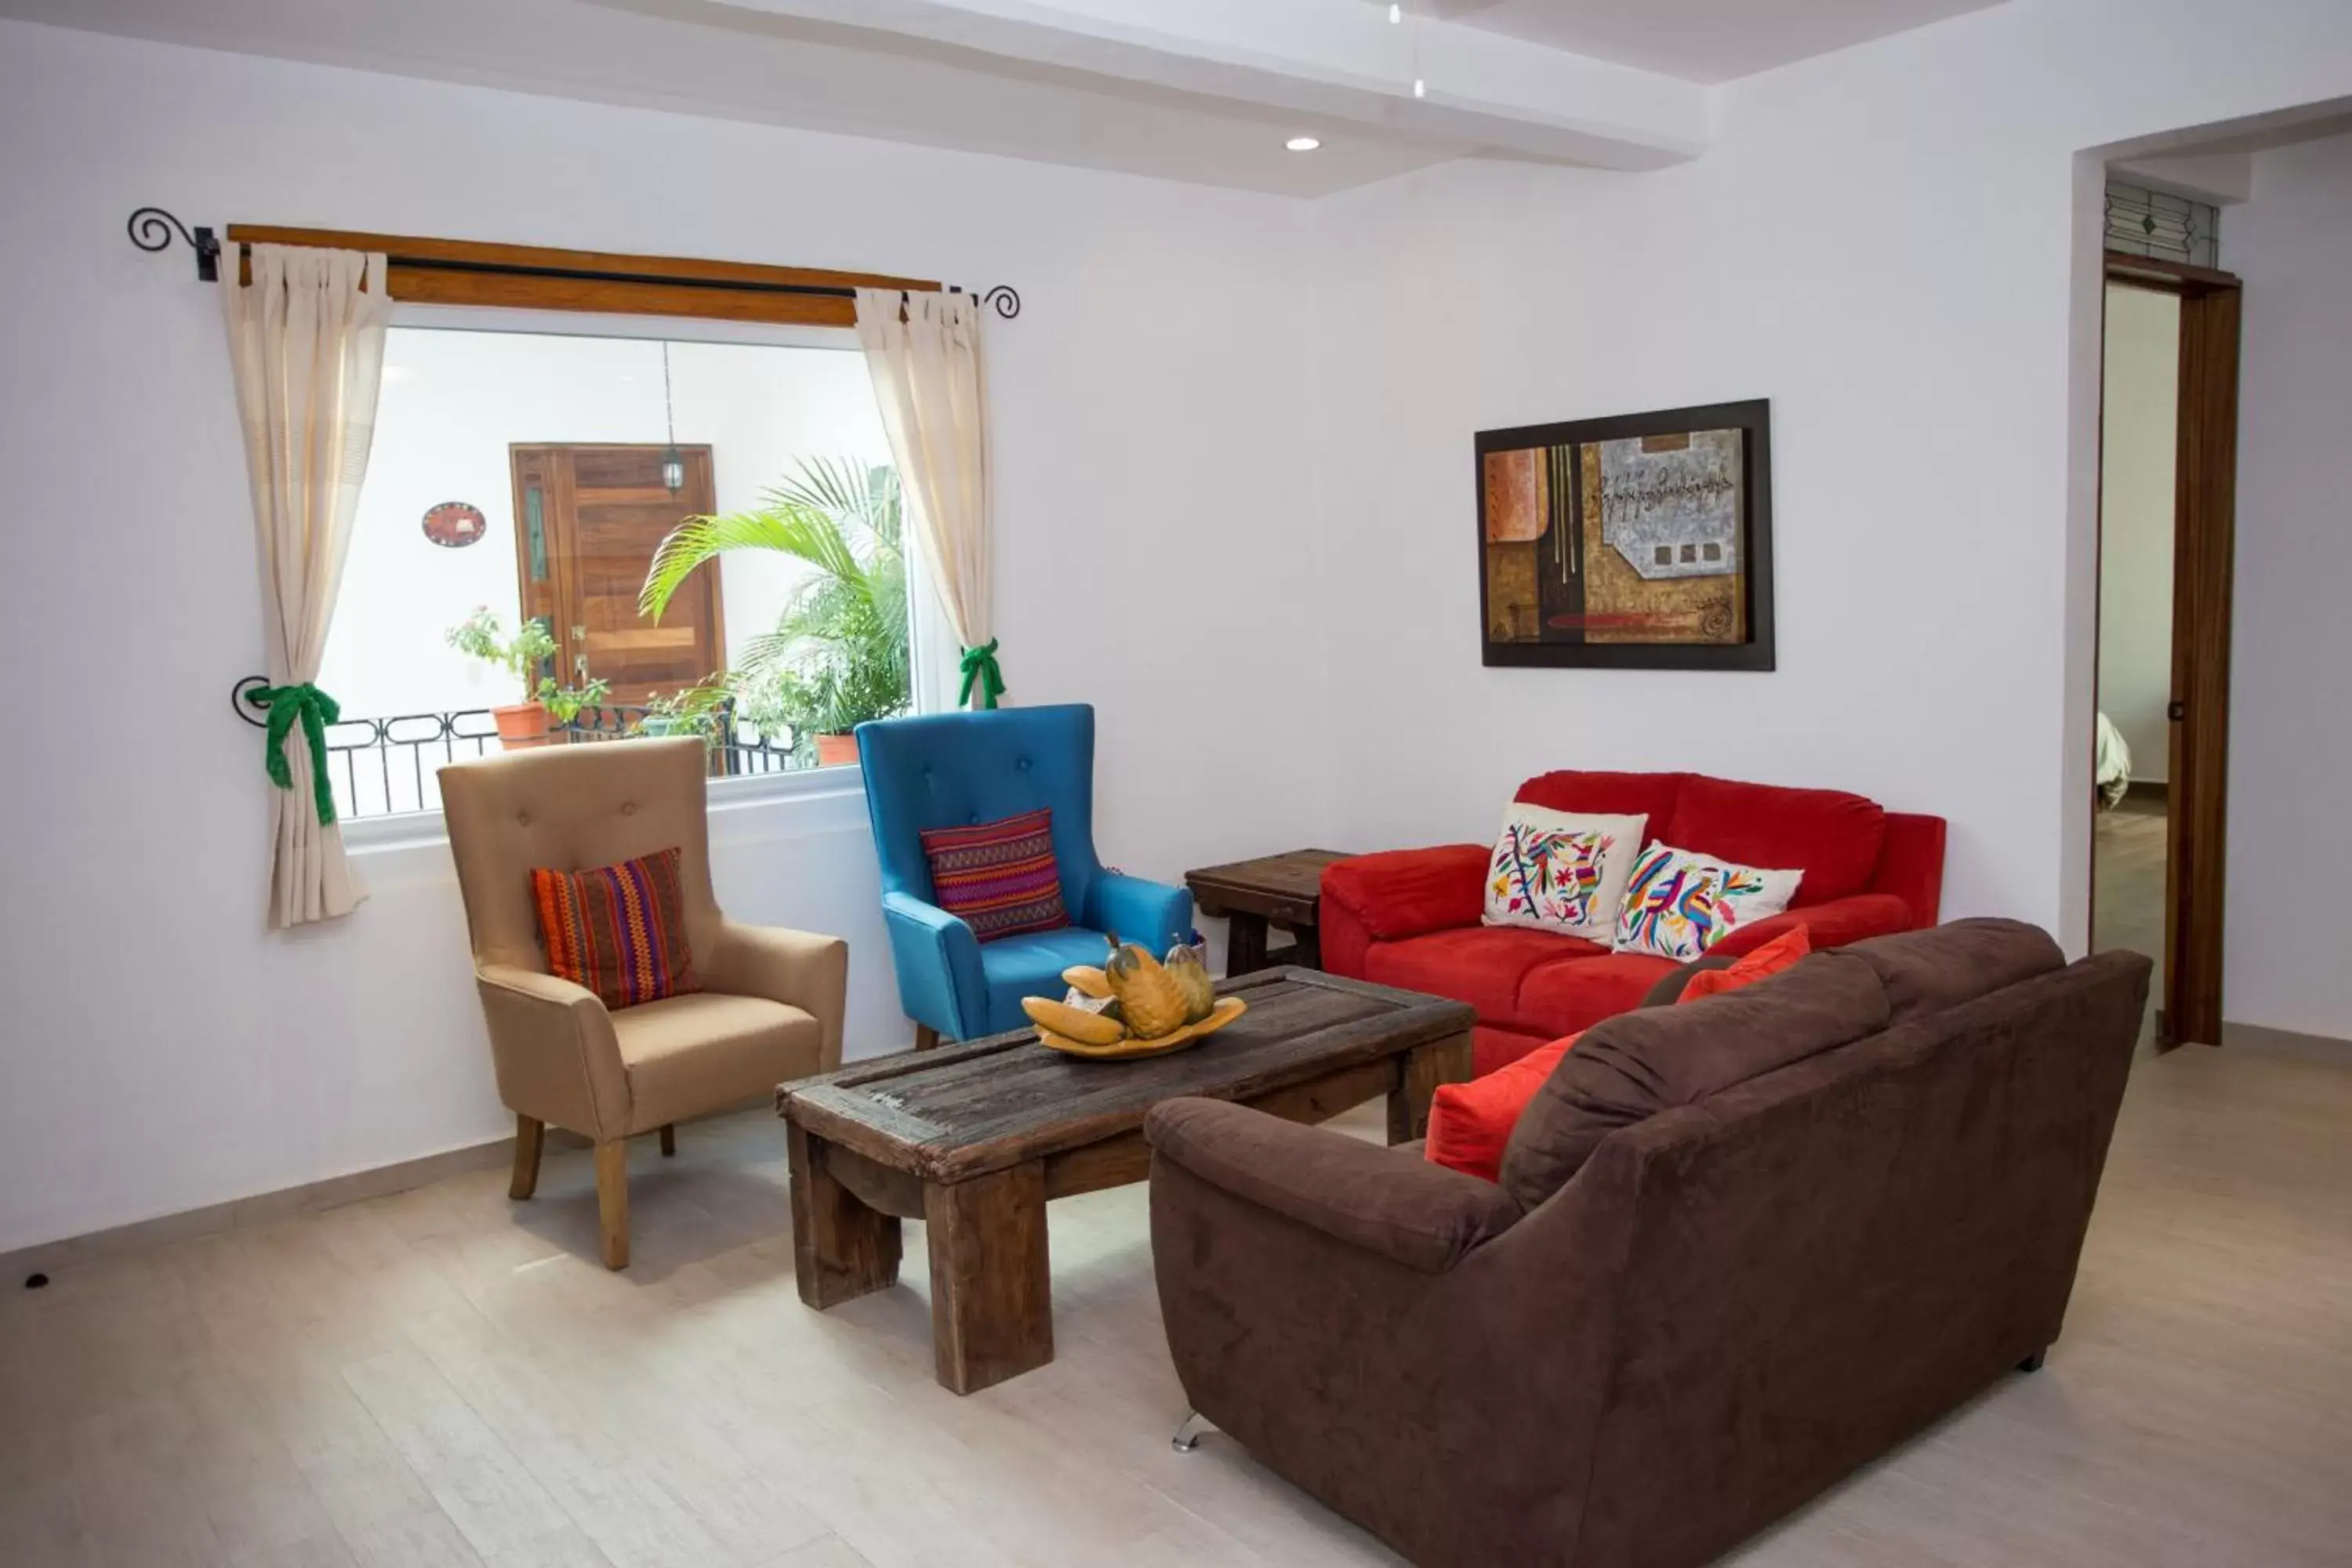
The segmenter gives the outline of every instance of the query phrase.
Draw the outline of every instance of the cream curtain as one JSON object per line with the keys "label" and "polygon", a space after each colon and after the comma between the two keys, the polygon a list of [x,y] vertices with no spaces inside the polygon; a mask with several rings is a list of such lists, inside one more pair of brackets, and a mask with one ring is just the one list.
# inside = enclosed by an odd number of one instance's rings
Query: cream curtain
{"label": "cream curtain", "polygon": [[344,915],[364,896],[347,866],[320,742],[337,714],[333,700],[316,688],[372,443],[391,302],[383,254],[258,245],[250,247],[250,283],[240,283],[235,247],[223,256],[221,291],[253,504],[268,688],[254,699],[268,710],[267,765],[275,789],[269,925],[278,929]]}
{"label": "cream curtain", "polygon": [[856,294],[857,330],[914,526],[947,618],[962,646],[961,702],[992,709],[1003,689],[992,628],[992,499],[980,303],[970,296],[941,291],[860,289]]}

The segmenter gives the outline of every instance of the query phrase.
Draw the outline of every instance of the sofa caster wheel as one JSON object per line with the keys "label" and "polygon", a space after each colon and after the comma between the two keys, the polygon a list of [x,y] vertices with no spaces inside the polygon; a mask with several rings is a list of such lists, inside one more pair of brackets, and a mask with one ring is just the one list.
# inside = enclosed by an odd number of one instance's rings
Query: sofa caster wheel
{"label": "sofa caster wheel", "polygon": [[2047,1351],[2046,1347],[2037,1351],[2019,1363],[2018,1370],[2021,1373],[2030,1374],[2040,1372],[2045,1364]]}
{"label": "sofa caster wheel", "polygon": [[1188,1411],[1171,1440],[1171,1447],[1176,1452],[1188,1453],[1194,1451],[1209,1424],[1194,1411]]}

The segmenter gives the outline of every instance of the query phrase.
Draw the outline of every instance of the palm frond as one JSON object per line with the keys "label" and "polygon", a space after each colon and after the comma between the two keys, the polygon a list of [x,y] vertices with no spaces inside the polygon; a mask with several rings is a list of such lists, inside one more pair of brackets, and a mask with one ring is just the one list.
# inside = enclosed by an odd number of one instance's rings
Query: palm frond
{"label": "palm frond", "polygon": [[847,578],[863,576],[864,568],[840,530],[824,515],[795,505],[727,515],[687,518],[664,539],[652,558],[640,597],[640,612],[657,622],[678,589],[698,566],[724,552],[736,550],[766,550],[795,557],[831,575]]}
{"label": "palm frond", "polygon": [[807,459],[763,492],[759,509],[729,516],[688,518],[665,539],[651,563],[641,595],[641,611],[656,621],[687,579],[706,562],[734,550],[763,550],[789,555],[813,567],[789,589],[773,630],[749,638],[724,680],[730,691],[758,710],[761,727],[778,721],[801,735],[826,732],[906,710],[912,689],[902,491],[896,470],[844,458]]}

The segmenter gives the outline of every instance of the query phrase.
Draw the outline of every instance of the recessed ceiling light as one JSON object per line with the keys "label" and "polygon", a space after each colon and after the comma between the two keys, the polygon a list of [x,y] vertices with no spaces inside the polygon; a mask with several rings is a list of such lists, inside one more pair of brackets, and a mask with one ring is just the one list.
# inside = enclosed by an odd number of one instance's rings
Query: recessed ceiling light
{"label": "recessed ceiling light", "polygon": [[1300,135],[1289,139],[1286,144],[1287,150],[1297,153],[1311,152],[1319,148],[1321,143],[1318,138],[1309,135]]}

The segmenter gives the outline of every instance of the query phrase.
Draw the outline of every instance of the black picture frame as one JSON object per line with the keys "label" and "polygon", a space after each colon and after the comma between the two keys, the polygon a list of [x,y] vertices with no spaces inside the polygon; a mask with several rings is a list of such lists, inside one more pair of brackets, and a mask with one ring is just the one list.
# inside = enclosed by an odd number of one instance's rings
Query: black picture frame
{"label": "black picture frame", "polygon": [[[1487,668],[1559,668],[1769,671],[1776,668],[1772,561],[1772,508],[1769,399],[1758,399],[1479,432],[1475,440],[1475,534],[1481,663]],[[1734,428],[1743,431],[1741,544],[1746,641],[1731,644],[1616,643],[1496,641],[1490,636],[1487,458],[1490,454]]]}

